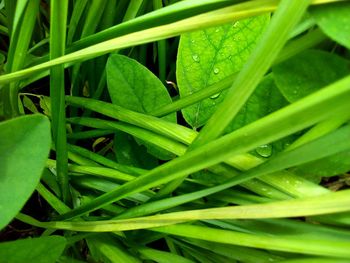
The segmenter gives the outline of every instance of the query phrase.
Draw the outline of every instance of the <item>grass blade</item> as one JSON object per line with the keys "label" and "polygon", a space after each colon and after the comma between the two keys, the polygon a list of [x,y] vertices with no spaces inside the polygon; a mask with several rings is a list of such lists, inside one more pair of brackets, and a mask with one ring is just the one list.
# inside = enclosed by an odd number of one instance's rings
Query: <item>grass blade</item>
{"label": "grass blade", "polygon": [[[57,173],[57,179],[61,188],[62,198],[65,203],[70,199],[69,195],[68,176],[68,163],[67,144],[66,127],[65,104],[64,98],[65,94],[64,68],[63,65],[59,65],[51,69],[50,80],[51,109],[52,115],[52,122],[53,138],[56,149],[56,153],[57,163],[56,167]],[[53,59],[64,55],[65,49],[67,16],[68,8],[68,0],[52,0],[51,5],[50,41],[50,57]]]}

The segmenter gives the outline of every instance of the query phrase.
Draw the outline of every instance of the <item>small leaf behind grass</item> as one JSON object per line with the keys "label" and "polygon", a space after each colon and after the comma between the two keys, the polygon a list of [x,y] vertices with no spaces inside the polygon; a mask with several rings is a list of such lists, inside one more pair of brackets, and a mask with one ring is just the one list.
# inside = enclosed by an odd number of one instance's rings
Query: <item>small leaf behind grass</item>
{"label": "small leaf behind grass", "polygon": [[290,102],[294,102],[347,75],[350,73],[350,61],[336,55],[324,51],[316,50],[307,50],[295,56],[290,59],[279,64],[273,67],[274,78],[277,86],[285,97]]}
{"label": "small leaf behind grass", "polygon": [[[144,113],[150,112],[156,109],[157,107],[165,105],[172,102],[171,98],[161,81],[147,69],[136,61],[124,56],[116,54],[110,56],[107,65],[107,80],[109,93],[113,103],[133,111]],[[161,159],[169,159],[173,157],[173,155],[163,150],[157,148],[146,143],[142,142],[147,147],[149,152]],[[176,122],[176,114],[173,113],[166,116],[162,118],[171,122]]]}
{"label": "small leaf behind grass", "polygon": [[50,137],[50,125],[48,119],[41,115],[33,115],[16,118],[5,122],[0,123],[0,209],[1,213],[0,220],[0,229],[7,225],[23,206],[34,190],[39,181],[41,175],[49,152],[51,142]]}
{"label": "small leaf behind grass", "polygon": [[[273,67],[273,73],[277,86],[288,101],[294,102],[310,94],[335,81],[349,74],[350,74],[350,61],[333,54],[317,50],[308,50],[292,58]],[[296,172],[306,175],[310,178],[319,181],[319,177],[324,176],[331,176],[346,172],[350,170],[350,152],[346,151],[332,156],[305,164],[297,168]]]}
{"label": "small leaf behind grass", "polygon": [[318,6],[313,8],[311,13],[315,19],[317,23],[323,31],[328,36],[340,44],[350,48],[350,3],[345,1],[345,2],[331,4]]}

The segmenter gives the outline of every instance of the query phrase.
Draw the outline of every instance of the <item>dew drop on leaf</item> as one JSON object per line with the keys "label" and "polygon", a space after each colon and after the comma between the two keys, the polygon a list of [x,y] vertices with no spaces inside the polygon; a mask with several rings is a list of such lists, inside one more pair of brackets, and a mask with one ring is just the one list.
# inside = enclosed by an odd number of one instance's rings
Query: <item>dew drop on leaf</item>
{"label": "dew drop on leaf", "polygon": [[262,145],[257,148],[256,151],[260,156],[267,158],[271,156],[272,154],[272,146],[267,144],[268,145]]}
{"label": "dew drop on leaf", "polygon": [[220,71],[218,68],[214,68],[214,74],[218,74]]}
{"label": "dew drop on leaf", "polygon": [[195,62],[199,62],[200,61],[200,57],[196,54],[194,54],[193,56],[192,54],[192,58]]}
{"label": "dew drop on leaf", "polygon": [[220,96],[221,92],[217,93],[211,96],[210,98],[212,99],[216,99]]}

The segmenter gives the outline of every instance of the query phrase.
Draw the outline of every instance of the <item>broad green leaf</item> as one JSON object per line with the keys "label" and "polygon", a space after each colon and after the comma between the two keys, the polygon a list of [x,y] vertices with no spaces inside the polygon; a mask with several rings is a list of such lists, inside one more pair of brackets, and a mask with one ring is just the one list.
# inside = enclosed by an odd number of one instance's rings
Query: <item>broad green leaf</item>
{"label": "broad green leaf", "polygon": [[277,86],[285,97],[290,102],[294,102],[349,74],[350,72],[350,61],[336,55],[324,51],[316,50],[309,50],[301,53],[273,67],[273,75]]}
{"label": "broad green leaf", "polygon": [[[273,75],[277,85],[287,100],[291,102],[294,102],[349,74],[350,74],[350,61],[344,59],[336,55],[322,51],[316,50],[308,50],[292,58],[273,67]],[[323,176],[333,176],[350,170],[350,152],[343,152],[330,157],[303,165],[296,170],[301,173],[311,175],[318,177]]]}
{"label": "broad green leaf", "polygon": [[[219,81],[240,70],[249,57],[250,54],[269,21],[269,15],[265,15],[238,21],[210,28],[185,34],[181,36],[178,53],[177,64],[177,81],[180,93],[180,97],[186,97]],[[215,110],[217,105],[224,100],[226,92],[224,91],[215,95],[196,104],[190,106],[182,110],[183,115],[185,119],[192,127],[197,128],[205,124]]]}
{"label": "broad green leaf", "polygon": [[[146,68],[136,61],[127,57],[113,53],[108,60],[106,69],[107,73],[107,81],[109,93],[113,103],[127,109],[142,113],[147,113],[153,111],[159,106],[167,105],[172,102],[171,98],[166,89],[159,79]],[[161,159],[169,159],[175,156],[148,144],[143,143],[148,148],[149,152]],[[176,114],[174,113],[164,117],[162,119],[172,122],[176,122]]]}
{"label": "broad green leaf", "polygon": [[31,238],[1,243],[0,244],[0,258],[2,262],[11,263],[33,262],[40,263],[55,263],[58,259],[62,253],[66,245],[66,241],[64,237],[60,236],[47,236],[49,237]]}
{"label": "broad green leaf", "polygon": [[350,11],[350,2],[343,2],[341,3],[336,3],[325,5],[318,6],[313,8],[311,13],[319,26],[323,31],[327,35],[334,40],[340,44],[350,48],[350,19],[349,15]]}
{"label": "broad green leaf", "polygon": [[48,119],[41,115],[32,115],[17,118],[4,122],[0,123],[0,208],[1,212],[0,223],[0,229],[7,225],[23,206],[34,190],[39,181],[47,159],[51,143],[50,134],[50,125]]}

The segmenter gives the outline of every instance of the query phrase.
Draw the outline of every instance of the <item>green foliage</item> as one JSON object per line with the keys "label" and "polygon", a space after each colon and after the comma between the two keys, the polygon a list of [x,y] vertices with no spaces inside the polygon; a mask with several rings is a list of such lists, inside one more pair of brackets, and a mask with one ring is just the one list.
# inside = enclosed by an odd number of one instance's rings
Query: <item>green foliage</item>
{"label": "green foliage", "polygon": [[0,261],[9,262],[266,262],[349,262],[350,186],[350,87],[349,2],[340,0],[277,1],[177,0],[115,0],[77,1],[1,0],[0,8]]}

